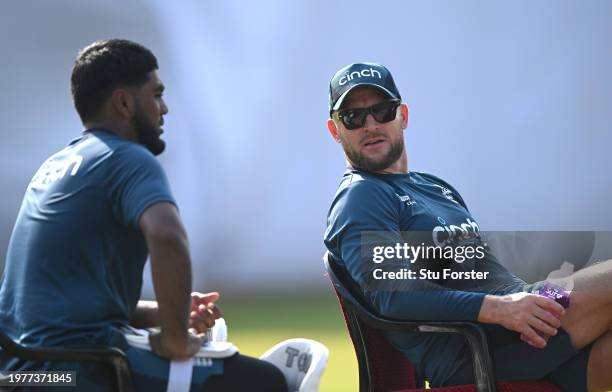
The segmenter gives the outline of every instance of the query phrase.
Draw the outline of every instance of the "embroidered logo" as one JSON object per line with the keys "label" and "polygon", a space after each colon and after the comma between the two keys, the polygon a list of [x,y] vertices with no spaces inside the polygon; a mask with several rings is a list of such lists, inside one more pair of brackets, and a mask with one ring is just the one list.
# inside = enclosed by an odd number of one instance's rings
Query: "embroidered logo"
{"label": "embroidered logo", "polygon": [[368,69],[364,69],[360,71],[354,71],[349,74],[348,72],[343,76],[339,80],[339,85],[342,86],[352,80],[358,78],[366,77],[371,78],[378,77],[376,78],[382,79],[382,76],[380,72],[372,68]]}
{"label": "embroidered logo", "polygon": [[454,197],[452,191],[447,188],[440,185],[435,185],[440,188],[443,195],[445,197],[449,200],[458,204],[459,204],[458,202]]}
{"label": "embroidered logo", "polygon": [[397,194],[396,195],[400,201],[406,204],[406,206],[411,206],[417,203],[415,202],[417,201],[412,200],[409,195],[401,196]]}

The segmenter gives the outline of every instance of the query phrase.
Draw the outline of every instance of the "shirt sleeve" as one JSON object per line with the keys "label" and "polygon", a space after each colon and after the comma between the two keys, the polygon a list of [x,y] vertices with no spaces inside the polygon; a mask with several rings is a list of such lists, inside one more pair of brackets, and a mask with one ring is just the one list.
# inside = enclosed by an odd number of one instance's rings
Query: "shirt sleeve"
{"label": "shirt sleeve", "polygon": [[176,203],[172,195],[167,178],[162,167],[155,157],[146,149],[138,145],[129,145],[115,151],[113,159],[113,169],[109,178],[109,193],[115,216],[123,224],[138,228],[140,216],[149,207],[157,203],[164,202]]}
{"label": "shirt sleeve", "polygon": [[404,242],[399,225],[400,201],[391,188],[382,183],[371,180],[363,180],[352,183],[338,193],[330,211],[325,239],[326,245],[334,257],[344,264],[350,275],[362,290],[366,298],[381,315],[398,319],[421,320],[476,320],[485,294],[481,293],[460,291],[447,288],[425,279],[401,279],[387,280],[383,283],[375,281],[373,273],[376,268],[386,272],[395,272],[405,269],[409,270],[417,266],[404,259],[387,259],[381,263],[374,263],[372,257],[373,246],[393,246]]}

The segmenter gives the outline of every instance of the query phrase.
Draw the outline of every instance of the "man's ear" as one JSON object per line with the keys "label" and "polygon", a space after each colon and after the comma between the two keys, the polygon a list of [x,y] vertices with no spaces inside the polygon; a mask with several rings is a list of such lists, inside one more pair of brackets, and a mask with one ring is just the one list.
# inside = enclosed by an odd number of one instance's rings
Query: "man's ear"
{"label": "man's ear", "polygon": [[333,138],[337,143],[341,143],[341,140],[338,134],[337,126],[333,120],[334,119],[328,119],[327,121],[327,125],[329,132]]}
{"label": "man's ear", "polygon": [[135,101],[133,95],[125,89],[119,88],[113,91],[111,97],[111,105],[116,112],[122,117],[126,119],[131,119],[135,111]]}
{"label": "man's ear", "polygon": [[400,108],[402,116],[401,124],[403,129],[407,128],[408,124],[409,113],[409,109],[407,105],[404,103],[403,102],[400,106]]}

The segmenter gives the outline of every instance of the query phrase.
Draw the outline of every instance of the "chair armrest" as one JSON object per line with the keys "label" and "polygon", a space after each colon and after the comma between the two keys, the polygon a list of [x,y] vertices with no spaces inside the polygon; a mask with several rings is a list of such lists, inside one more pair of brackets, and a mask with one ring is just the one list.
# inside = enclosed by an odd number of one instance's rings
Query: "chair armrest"
{"label": "chair armrest", "polygon": [[477,392],[483,392],[487,391],[496,392],[496,379],[494,369],[493,361],[489,350],[487,337],[482,328],[475,323],[465,322],[450,322],[444,323],[440,322],[434,324],[430,323],[422,324],[418,326],[419,331],[423,332],[444,333],[455,333],[463,335],[467,339],[472,355],[472,359],[474,374],[475,384]]}
{"label": "chair armrest", "polygon": [[55,362],[59,361],[74,362],[79,362],[83,361],[104,363],[112,367],[117,381],[117,389],[120,391],[132,391],[131,376],[127,358],[123,351],[117,348],[101,346],[94,346],[90,348],[85,348],[47,347],[43,348],[37,347],[25,347],[16,343],[4,333],[0,332],[0,346],[8,353],[18,358],[29,361],[46,361]]}

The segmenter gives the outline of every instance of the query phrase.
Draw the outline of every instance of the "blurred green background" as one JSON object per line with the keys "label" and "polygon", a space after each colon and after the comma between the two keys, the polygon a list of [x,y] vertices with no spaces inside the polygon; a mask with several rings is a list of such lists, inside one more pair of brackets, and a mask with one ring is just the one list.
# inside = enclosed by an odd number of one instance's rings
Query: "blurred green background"
{"label": "blurred green background", "polygon": [[327,346],[330,351],[329,361],[320,385],[320,392],[358,391],[358,369],[354,351],[336,299],[330,288],[328,295],[323,294],[309,295],[300,294],[277,296],[272,295],[264,296],[232,298],[221,298],[218,304],[228,325],[228,340],[237,345],[242,354],[257,357],[278,342],[291,338],[300,337],[317,340]]}

